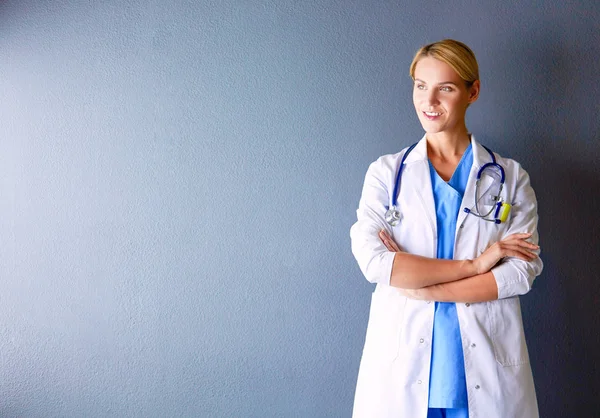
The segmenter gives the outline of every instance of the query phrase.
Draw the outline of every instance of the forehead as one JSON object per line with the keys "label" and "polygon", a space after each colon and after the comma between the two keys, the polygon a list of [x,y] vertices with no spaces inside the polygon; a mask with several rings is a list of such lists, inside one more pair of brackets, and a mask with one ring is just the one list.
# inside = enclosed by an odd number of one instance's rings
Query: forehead
{"label": "forehead", "polygon": [[424,57],[418,61],[415,67],[414,77],[427,83],[438,83],[450,81],[458,84],[463,81],[453,68],[444,62],[431,57]]}

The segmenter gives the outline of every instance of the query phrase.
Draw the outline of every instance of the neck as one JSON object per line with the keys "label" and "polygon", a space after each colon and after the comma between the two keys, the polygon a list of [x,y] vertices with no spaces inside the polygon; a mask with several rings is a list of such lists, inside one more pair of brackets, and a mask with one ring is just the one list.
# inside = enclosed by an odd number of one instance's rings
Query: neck
{"label": "neck", "polygon": [[451,159],[454,157],[462,155],[470,143],[470,136],[466,129],[464,131],[451,133],[447,132],[441,132],[433,134],[426,134],[428,154],[430,157],[434,156],[443,159]]}

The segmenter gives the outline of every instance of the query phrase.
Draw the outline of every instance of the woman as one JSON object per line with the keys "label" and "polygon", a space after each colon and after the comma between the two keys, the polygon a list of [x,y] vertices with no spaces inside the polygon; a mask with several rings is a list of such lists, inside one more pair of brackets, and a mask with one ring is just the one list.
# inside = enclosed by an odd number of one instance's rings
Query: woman
{"label": "woman", "polygon": [[420,48],[411,64],[410,74],[414,82],[413,102],[426,135],[412,148],[381,157],[369,166],[357,214],[358,219],[351,229],[352,250],[366,279],[377,284],[372,298],[368,329],[358,378],[354,407],[354,418],[480,418],[538,418],[537,402],[524,334],[518,296],[527,293],[542,268],[537,241],[537,202],[526,172],[513,160],[501,157],[479,144],[466,128],[465,116],[468,106],[477,100],[480,90],[478,66],[472,51],[463,42],[444,40]]}

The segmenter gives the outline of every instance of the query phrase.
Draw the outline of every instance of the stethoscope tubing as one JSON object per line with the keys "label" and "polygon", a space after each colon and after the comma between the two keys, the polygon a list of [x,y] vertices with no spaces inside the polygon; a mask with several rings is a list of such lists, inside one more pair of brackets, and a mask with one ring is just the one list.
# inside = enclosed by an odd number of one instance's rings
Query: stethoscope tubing
{"label": "stethoscope tubing", "polygon": [[[474,208],[464,208],[464,210],[467,214],[471,214],[483,220],[490,221],[497,224],[501,221],[497,218],[502,204],[500,200],[494,205],[492,207],[489,212],[485,214],[481,214],[479,210],[479,203],[477,197],[477,191],[479,187],[479,182],[485,169],[492,167],[496,167],[499,169],[501,178],[498,194],[498,199],[500,199],[500,195],[503,189],[505,178],[505,172],[503,167],[497,163],[494,153],[490,149],[483,145],[482,145],[484,149],[486,149],[490,155],[492,162],[487,163],[480,167],[476,177],[475,208],[476,212],[471,211]],[[399,193],[400,185],[402,176],[402,172],[406,158],[418,143],[415,143],[409,147],[402,157],[396,176],[392,198],[392,204],[388,211],[392,210],[397,212],[397,200]],[[487,219],[488,216],[495,210],[494,219]]]}
{"label": "stethoscope tubing", "polygon": [[407,157],[410,153],[416,146],[418,142],[409,147],[405,153],[404,153],[403,157],[399,166],[398,172],[396,176],[396,180],[392,197],[392,203],[391,207],[396,207],[397,205],[397,199],[402,173],[403,168],[405,161]]}

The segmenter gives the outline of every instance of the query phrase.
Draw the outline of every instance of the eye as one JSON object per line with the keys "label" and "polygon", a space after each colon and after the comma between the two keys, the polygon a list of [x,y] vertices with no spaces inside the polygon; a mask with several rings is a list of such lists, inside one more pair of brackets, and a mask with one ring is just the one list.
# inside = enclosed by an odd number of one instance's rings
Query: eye
{"label": "eye", "polygon": [[440,86],[440,91],[448,92],[452,92],[453,90],[453,88],[449,86],[442,86],[441,88]]}
{"label": "eye", "polygon": [[418,83],[416,85],[415,83],[415,88],[419,90],[425,90],[425,88],[426,88],[424,84]]}

